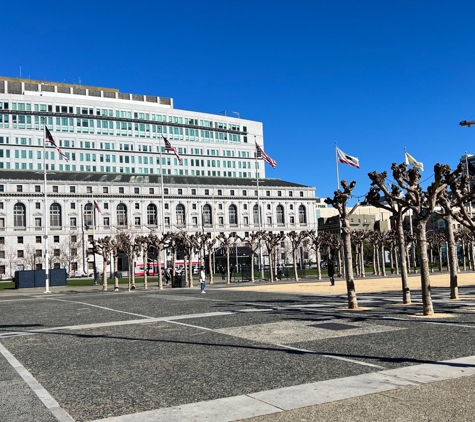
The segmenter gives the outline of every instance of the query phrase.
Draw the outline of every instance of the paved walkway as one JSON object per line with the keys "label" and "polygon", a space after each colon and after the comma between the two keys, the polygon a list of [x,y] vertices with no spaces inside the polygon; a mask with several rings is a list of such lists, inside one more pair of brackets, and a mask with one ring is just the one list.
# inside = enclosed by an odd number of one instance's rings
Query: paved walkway
{"label": "paved walkway", "polygon": [[472,421],[475,410],[473,395],[475,384],[475,273],[466,273],[459,276],[461,300],[447,300],[448,274],[434,275],[432,281],[436,318],[415,317],[421,308],[417,276],[410,277],[414,305],[400,306],[400,279],[369,277],[355,282],[362,311],[345,310],[345,285],[341,280],[332,288],[327,281],[307,280],[303,282],[222,284],[220,280],[208,287],[206,295],[200,295],[197,289],[166,289],[160,293],[151,282],[149,292],[142,291],[140,284],[134,293],[101,293],[98,286],[53,288],[49,295],[38,290],[0,292],[0,420],[11,421],[225,421],[382,421]]}

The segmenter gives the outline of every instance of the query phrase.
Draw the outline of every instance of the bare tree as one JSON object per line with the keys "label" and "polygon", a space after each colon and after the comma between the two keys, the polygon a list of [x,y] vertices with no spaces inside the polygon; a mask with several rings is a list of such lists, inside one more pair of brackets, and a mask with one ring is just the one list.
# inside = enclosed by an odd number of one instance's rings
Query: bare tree
{"label": "bare tree", "polygon": [[342,180],[341,184],[343,191],[339,190],[335,191],[333,199],[328,197],[324,202],[333,206],[338,212],[340,216],[341,228],[341,232],[344,254],[344,265],[346,277],[348,304],[348,309],[357,309],[358,307],[354,282],[353,271],[351,247],[351,230],[349,217],[351,216],[359,205],[358,203],[348,212],[346,205],[356,184],[355,180],[348,185],[347,180]]}
{"label": "bare tree", "polygon": [[100,255],[103,261],[103,286],[102,290],[107,292],[108,287],[107,283],[109,266],[111,261],[111,254],[116,246],[114,239],[109,236],[105,236],[107,237],[96,239],[98,240],[93,240],[94,253]]}
{"label": "bare tree", "polygon": [[311,230],[307,232],[311,247],[315,252],[317,268],[317,279],[320,280],[322,279],[321,270],[321,249],[324,242],[324,238],[328,234],[324,232],[318,232],[318,234],[315,230]]}
{"label": "bare tree", "polygon": [[132,233],[120,232],[116,237],[119,249],[127,256],[128,260],[128,291],[135,290],[135,270],[134,266],[136,254],[137,246],[135,236],[136,235]]}
{"label": "bare tree", "polygon": [[[150,242],[151,246],[155,248],[157,256],[157,263],[159,263],[160,267],[158,270],[158,289],[161,290],[163,289],[163,281],[161,267],[161,258],[163,250],[167,247],[171,239],[172,235],[170,232],[159,235],[151,234],[150,238]],[[166,266],[166,263],[163,264]]]}
{"label": "bare tree", "polygon": [[285,237],[285,233],[279,233],[277,234],[269,231],[264,233],[263,239],[265,243],[269,256],[270,281],[274,283],[276,273],[274,265],[276,261],[275,259],[277,247],[280,243]]}
{"label": "bare tree", "polygon": [[235,233],[230,233],[227,235],[223,233],[218,236],[218,237],[220,244],[220,248],[226,253],[227,271],[227,284],[231,283],[230,260],[230,251],[235,242]]}
{"label": "bare tree", "polygon": [[[388,190],[386,183],[387,172],[378,173],[376,172],[371,172],[368,175],[372,182],[370,190],[366,197],[365,201],[373,206],[387,210],[392,213],[392,218],[396,225],[397,240],[401,271],[401,276],[403,300],[404,304],[411,304],[411,296],[408,281],[408,269],[405,237],[403,225],[404,220],[404,216],[409,207],[404,207],[397,199],[401,197],[402,192],[399,186],[393,184]],[[381,192],[385,195],[381,198]]]}
{"label": "bare tree", "polygon": [[77,241],[72,240],[71,236],[69,236],[61,242],[60,247],[60,263],[63,268],[67,268],[68,274],[72,275],[72,264],[77,263],[80,257],[79,252],[81,249],[81,242],[76,240]]}
{"label": "bare tree", "polygon": [[307,231],[302,231],[298,232],[292,231],[287,234],[287,238],[291,241],[292,254],[294,271],[295,282],[299,280],[297,266],[298,251],[303,241],[308,235]]}
{"label": "bare tree", "polygon": [[209,234],[205,234],[205,236],[202,240],[204,248],[208,255],[208,264],[210,272],[209,276],[210,276],[209,284],[213,284],[214,280],[213,279],[214,272],[213,261],[213,255],[217,241],[218,240],[214,237],[212,238]]}
{"label": "bare tree", "polygon": [[151,232],[148,236],[141,235],[137,236],[135,240],[137,245],[140,249],[140,253],[142,254],[142,260],[144,268],[144,290],[148,290],[148,282],[149,256],[149,252],[153,246],[151,242],[152,238]]}
{"label": "bare tree", "polygon": [[448,186],[448,179],[454,177],[457,172],[459,177],[462,171],[458,168],[453,174],[449,165],[436,164],[434,167],[434,182],[428,186],[427,190],[423,191],[419,183],[420,179],[419,169],[415,168],[408,170],[406,164],[397,165],[395,162],[392,166],[394,180],[402,190],[406,192],[405,195],[397,199],[398,203],[413,210],[416,224],[415,231],[419,247],[419,254],[421,273],[421,285],[424,315],[433,315],[434,313],[431,297],[430,274],[428,260],[426,227],[442,194]]}

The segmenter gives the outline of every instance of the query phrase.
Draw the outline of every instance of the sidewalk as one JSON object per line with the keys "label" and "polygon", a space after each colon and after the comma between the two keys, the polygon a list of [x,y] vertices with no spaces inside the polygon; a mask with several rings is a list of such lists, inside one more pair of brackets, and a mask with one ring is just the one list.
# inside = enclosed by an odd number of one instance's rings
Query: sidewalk
{"label": "sidewalk", "polygon": [[[327,276],[323,276],[319,281],[315,275],[303,278],[296,282],[292,279],[287,279],[271,283],[270,281],[242,282],[234,281],[228,284],[215,275],[213,284],[207,283],[207,289],[219,288],[234,289],[247,289],[256,291],[286,293],[319,294],[347,294],[346,284],[343,278],[335,278],[335,285],[331,286]],[[400,275],[391,274],[385,277],[368,275],[364,278],[354,278],[356,293],[370,293],[392,291],[402,291]],[[74,286],[50,287],[51,293],[77,292],[102,292],[102,285],[92,285],[92,279],[90,286]],[[435,272],[430,275],[431,287],[449,288],[450,282],[448,272],[441,273]],[[45,288],[31,288],[33,289],[7,290],[0,291],[0,297],[16,295],[44,294]],[[475,272],[467,271],[458,274],[458,284],[460,288],[475,286]],[[409,287],[411,291],[419,291],[421,287],[420,273],[409,275]],[[158,282],[155,277],[148,280],[148,290],[157,290]],[[143,291],[143,282],[137,282],[135,291]],[[129,290],[127,284],[119,284],[120,292]],[[108,283],[108,292],[113,292],[113,284]],[[194,279],[194,288],[199,288],[199,281]],[[173,287],[164,285],[164,291]]]}

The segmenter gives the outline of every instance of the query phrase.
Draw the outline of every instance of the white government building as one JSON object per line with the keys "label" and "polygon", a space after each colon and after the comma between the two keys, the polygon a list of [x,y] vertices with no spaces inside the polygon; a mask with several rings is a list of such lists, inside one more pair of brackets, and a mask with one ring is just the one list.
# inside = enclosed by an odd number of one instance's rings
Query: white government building
{"label": "white government building", "polygon": [[[316,229],[317,221],[315,187],[307,186],[266,177],[265,162],[256,158],[255,142],[264,148],[262,123],[235,117],[175,109],[171,98],[124,93],[114,89],[4,77],[0,77],[0,273],[9,277],[17,269],[45,269],[45,248],[49,251],[51,267],[64,267],[75,275],[90,274],[93,268],[90,240],[114,234],[122,230],[145,235],[151,232],[176,231],[198,232],[202,230],[212,234],[235,232],[240,235],[257,230],[283,231]],[[46,125],[56,143],[66,156],[66,161],[52,145],[44,142]],[[163,137],[168,139],[182,158],[181,163],[173,152],[165,150]]]}

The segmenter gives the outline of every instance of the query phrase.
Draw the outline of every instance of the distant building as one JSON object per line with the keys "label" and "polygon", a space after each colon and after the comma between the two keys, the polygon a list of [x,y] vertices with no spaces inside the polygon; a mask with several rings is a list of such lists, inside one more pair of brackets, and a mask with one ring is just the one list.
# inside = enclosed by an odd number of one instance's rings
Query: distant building
{"label": "distant building", "polygon": [[[123,93],[116,89],[0,77],[0,273],[10,275],[18,268],[44,268],[45,230],[47,225],[49,252],[53,267],[68,267],[74,274],[90,274],[93,269],[91,241],[123,230],[138,234],[167,231],[206,232],[213,235],[234,232],[241,236],[255,230],[280,231],[316,229],[315,187],[266,178],[264,162],[255,156],[255,141],[264,147],[262,123],[233,117],[175,109],[171,98]],[[44,146],[44,126],[49,128],[58,146],[66,156],[67,162],[52,145]],[[163,137],[170,141],[182,160],[166,150]],[[125,261],[120,269],[127,268]],[[44,177],[46,164],[46,185]]]}

